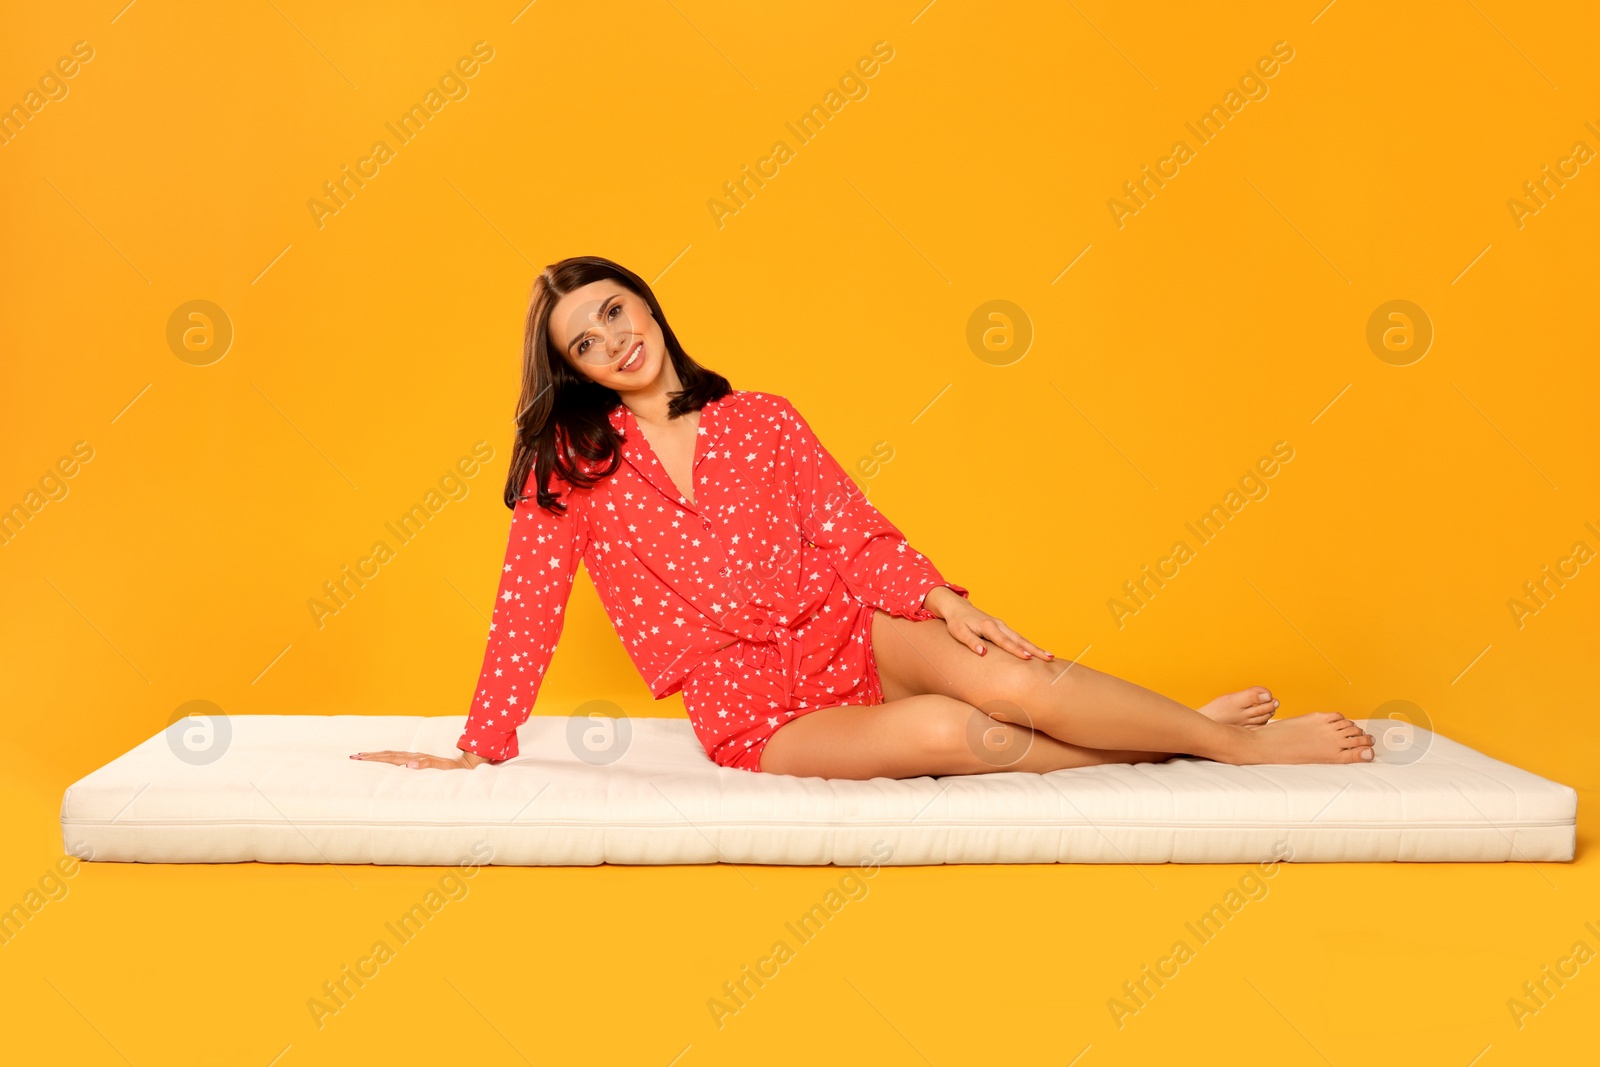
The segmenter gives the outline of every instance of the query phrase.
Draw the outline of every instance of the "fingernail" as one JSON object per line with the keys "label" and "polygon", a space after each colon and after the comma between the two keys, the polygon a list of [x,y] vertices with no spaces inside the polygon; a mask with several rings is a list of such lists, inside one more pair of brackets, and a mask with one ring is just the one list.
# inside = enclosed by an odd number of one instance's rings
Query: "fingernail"
{"label": "fingernail", "polygon": [[407,768],[419,768],[420,765],[418,761],[411,761],[407,763]]}
{"label": "fingernail", "polygon": [[1033,655],[1025,650],[1024,655],[1024,659],[1031,659]]}
{"label": "fingernail", "polygon": [[978,654],[982,655],[986,654],[986,650],[984,646],[980,644],[977,650]]}
{"label": "fingernail", "polygon": [[362,759],[364,754],[358,753],[350,756],[351,759]]}
{"label": "fingernail", "polygon": [[1279,706],[1279,701],[1275,699],[1273,701],[1273,706],[1275,707]]}
{"label": "fingernail", "polygon": [[1370,747],[1362,749],[1361,758],[1364,760],[1371,760],[1375,757],[1373,751]]}
{"label": "fingernail", "polygon": [[1045,656],[1052,659],[1054,658],[1054,653],[1050,651],[1046,651]]}

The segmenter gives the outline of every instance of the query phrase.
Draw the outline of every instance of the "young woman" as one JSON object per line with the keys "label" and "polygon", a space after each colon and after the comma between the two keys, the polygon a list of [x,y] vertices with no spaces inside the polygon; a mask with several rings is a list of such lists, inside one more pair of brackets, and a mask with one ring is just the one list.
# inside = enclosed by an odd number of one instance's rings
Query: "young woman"
{"label": "young woman", "polygon": [[1112,762],[1155,762],[1183,753],[1229,763],[1347,763],[1373,759],[1373,738],[1340,713],[1318,712],[1274,721],[1278,701],[1262,686],[1223,695],[1198,710],[1079,663],[1064,663],[970,601],[968,589],[945,579],[863,495],[790,403],[778,395],[737,389],[687,356],[649,286],[633,272],[599,257],[574,257],[547,267],[535,284],[526,326],[521,400],[505,498],[514,515],[485,657],[457,757],[385,750],[354,755],[410,768],[468,768],[518,755],[516,728],[528,718],[560,634],[577,563],[581,559],[629,656],[658,699],[681,691],[691,725],[711,760],[721,766],[783,774],[857,779],[1060,769]]}

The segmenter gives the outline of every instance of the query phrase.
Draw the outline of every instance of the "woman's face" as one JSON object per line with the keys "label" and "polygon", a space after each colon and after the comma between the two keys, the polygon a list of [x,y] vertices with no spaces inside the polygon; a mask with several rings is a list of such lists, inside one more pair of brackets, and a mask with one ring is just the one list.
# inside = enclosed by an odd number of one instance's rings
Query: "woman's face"
{"label": "woman's face", "polygon": [[619,282],[604,279],[584,286],[559,299],[549,318],[549,337],[551,345],[583,376],[622,394],[655,384],[667,356],[662,331],[644,300]]}

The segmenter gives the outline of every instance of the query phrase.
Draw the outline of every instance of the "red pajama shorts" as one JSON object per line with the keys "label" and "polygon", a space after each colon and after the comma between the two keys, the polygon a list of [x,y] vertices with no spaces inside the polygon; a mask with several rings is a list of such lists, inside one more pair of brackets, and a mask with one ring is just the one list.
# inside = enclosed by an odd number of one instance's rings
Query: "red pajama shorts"
{"label": "red pajama shorts", "polygon": [[796,628],[774,627],[771,641],[739,639],[704,658],[686,677],[681,691],[690,722],[707,753],[716,765],[760,772],[762,753],[771,737],[779,728],[810,712],[843,705],[875,706],[884,700],[872,649],[872,622],[877,609],[851,597],[829,598],[832,610],[817,613]]}

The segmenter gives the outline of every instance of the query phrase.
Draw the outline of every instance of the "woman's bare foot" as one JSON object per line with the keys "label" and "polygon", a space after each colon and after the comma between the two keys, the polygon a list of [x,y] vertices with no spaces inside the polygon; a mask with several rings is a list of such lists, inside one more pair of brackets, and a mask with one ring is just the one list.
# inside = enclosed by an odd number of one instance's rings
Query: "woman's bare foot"
{"label": "woman's bare foot", "polygon": [[1270,723],[1254,729],[1240,729],[1236,750],[1221,762],[1237,764],[1354,763],[1374,759],[1373,737],[1342,714],[1333,712],[1313,712]]}
{"label": "woman's bare foot", "polygon": [[1257,728],[1267,723],[1275,713],[1279,703],[1265,687],[1252,687],[1245,690],[1220,696],[1197,710],[1207,717],[1224,724]]}

